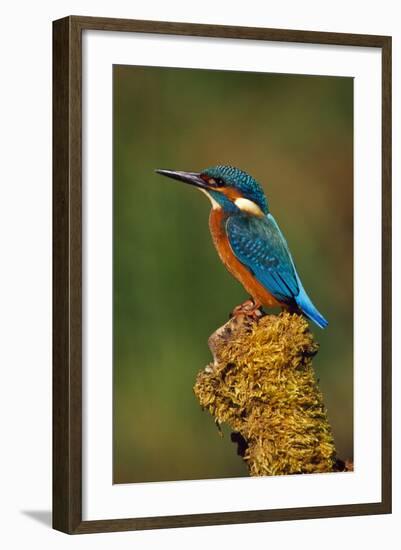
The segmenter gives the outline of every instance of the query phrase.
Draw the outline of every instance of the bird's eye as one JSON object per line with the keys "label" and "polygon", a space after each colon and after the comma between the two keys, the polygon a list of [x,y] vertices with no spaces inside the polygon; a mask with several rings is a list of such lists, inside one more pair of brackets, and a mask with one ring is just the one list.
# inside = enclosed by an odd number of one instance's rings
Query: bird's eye
{"label": "bird's eye", "polygon": [[210,184],[217,187],[221,187],[225,185],[224,180],[220,178],[210,178],[209,180],[209,184]]}
{"label": "bird's eye", "polygon": [[201,174],[201,178],[211,187],[221,187],[225,186],[225,183],[223,179],[221,178],[214,177],[210,177],[205,174]]}

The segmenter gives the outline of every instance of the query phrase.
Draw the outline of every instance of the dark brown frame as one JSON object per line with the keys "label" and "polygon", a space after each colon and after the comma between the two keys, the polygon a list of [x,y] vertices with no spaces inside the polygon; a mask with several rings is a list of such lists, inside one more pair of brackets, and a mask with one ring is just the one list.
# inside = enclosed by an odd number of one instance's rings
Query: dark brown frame
{"label": "dark brown frame", "polygon": [[[208,525],[229,524],[391,513],[391,37],[381,36],[193,24],[71,16],[53,22],[53,528],[71,534]],[[358,504],[200,514],[190,515],[82,521],[82,343],[82,315],[81,304],[82,292],[81,253],[82,218],[81,211],[81,79],[82,31],[88,29],[99,30],[292,42],[381,48],[382,54],[382,319],[382,497],[380,502]]]}

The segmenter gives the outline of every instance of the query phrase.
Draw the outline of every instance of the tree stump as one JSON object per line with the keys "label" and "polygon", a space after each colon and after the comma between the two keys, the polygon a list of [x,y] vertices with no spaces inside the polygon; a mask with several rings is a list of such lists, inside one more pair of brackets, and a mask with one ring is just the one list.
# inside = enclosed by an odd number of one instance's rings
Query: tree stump
{"label": "tree stump", "polygon": [[319,348],[304,317],[294,313],[284,312],[278,315],[267,315],[250,318],[245,314],[235,316],[213,334],[209,339],[209,346],[215,360],[197,375],[194,391],[200,405],[210,413],[218,424],[227,423],[233,431],[231,439],[238,444],[238,452],[246,463],[251,476],[328,472],[352,469],[337,459],[333,436],[323,401],[312,366],[312,360]]}

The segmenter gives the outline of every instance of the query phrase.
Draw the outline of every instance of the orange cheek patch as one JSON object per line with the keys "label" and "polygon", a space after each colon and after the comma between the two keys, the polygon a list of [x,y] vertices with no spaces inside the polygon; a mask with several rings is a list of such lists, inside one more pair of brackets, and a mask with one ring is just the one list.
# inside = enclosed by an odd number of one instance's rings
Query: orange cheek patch
{"label": "orange cheek patch", "polygon": [[226,197],[232,201],[235,201],[235,199],[239,198],[242,196],[240,192],[236,189],[232,187],[226,187],[224,188],[220,188],[217,190],[226,196]]}

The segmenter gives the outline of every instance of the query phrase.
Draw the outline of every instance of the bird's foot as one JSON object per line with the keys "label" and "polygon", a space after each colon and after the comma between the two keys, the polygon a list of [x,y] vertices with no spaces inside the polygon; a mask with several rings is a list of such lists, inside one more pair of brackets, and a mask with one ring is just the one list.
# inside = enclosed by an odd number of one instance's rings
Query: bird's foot
{"label": "bird's foot", "polygon": [[263,316],[263,312],[261,310],[261,304],[255,303],[251,300],[246,300],[245,302],[235,307],[231,313],[229,318],[237,317],[241,316],[250,317],[255,320],[256,320]]}

